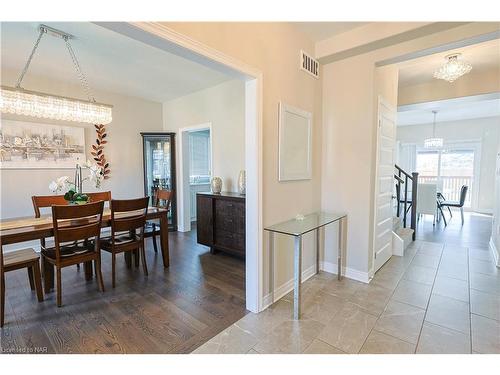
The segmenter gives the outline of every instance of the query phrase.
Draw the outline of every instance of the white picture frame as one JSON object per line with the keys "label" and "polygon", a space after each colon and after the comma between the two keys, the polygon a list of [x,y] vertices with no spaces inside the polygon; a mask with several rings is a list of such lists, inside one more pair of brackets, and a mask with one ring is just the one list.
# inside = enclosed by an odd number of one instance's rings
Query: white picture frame
{"label": "white picture frame", "polygon": [[278,175],[279,181],[290,181],[307,180],[312,179],[312,113],[289,105],[280,101],[279,106],[279,171]]}
{"label": "white picture frame", "polygon": [[84,163],[86,159],[85,136],[85,129],[80,127],[12,120],[3,120],[0,129],[0,169],[73,169],[77,163]]}

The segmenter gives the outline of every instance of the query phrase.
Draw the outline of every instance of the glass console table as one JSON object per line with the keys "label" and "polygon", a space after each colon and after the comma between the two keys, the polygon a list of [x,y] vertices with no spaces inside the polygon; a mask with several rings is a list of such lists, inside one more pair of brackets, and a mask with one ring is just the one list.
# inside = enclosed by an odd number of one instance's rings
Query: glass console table
{"label": "glass console table", "polygon": [[270,275],[270,283],[272,304],[274,301],[274,237],[276,233],[294,237],[294,292],[293,315],[294,320],[300,319],[301,305],[301,295],[300,288],[302,280],[302,235],[316,230],[316,273],[319,273],[320,229],[325,226],[337,222],[339,223],[338,250],[337,262],[338,266],[338,279],[341,280],[342,264],[342,255],[345,251],[344,228],[347,222],[347,214],[319,212],[304,216],[301,220],[296,218],[264,228],[269,234]]}

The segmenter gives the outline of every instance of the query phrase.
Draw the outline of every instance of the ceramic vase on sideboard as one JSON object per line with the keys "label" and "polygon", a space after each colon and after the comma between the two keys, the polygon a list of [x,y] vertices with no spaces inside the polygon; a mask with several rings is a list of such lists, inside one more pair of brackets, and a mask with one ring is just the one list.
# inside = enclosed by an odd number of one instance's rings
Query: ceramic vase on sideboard
{"label": "ceramic vase on sideboard", "polygon": [[241,170],[238,177],[238,191],[241,195],[245,195],[246,193],[246,174],[245,170]]}
{"label": "ceramic vase on sideboard", "polygon": [[218,194],[221,193],[222,187],[222,179],[219,177],[213,177],[211,180],[211,187],[212,193]]}

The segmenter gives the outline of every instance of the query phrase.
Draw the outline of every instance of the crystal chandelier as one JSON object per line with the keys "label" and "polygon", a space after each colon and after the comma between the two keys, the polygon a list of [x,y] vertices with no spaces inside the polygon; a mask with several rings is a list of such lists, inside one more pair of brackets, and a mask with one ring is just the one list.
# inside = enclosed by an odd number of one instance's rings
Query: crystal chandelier
{"label": "crystal chandelier", "polygon": [[[40,25],[39,34],[31,53],[23,69],[15,87],[0,86],[0,112],[6,113],[51,119],[96,124],[109,124],[112,120],[112,105],[97,103],[91,94],[89,85],[81,69],[75,54],[69,42],[72,36],[59,30],[48,27],[44,25]],[[28,69],[32,59],[43,36],[46,33],[62,38],[66,45],[73,63],[77,72],[78,77],[88,96],[88,100],[83,100],[53,95],[45,93],[25,90],[21,87],[21,83]]]}
{"label": "crystal chandelier", "polygon": [[436,119],[437,111],[433,110],[432,112],[434,116],[433,123],[433,134],[431,138],[428,138],[424,140],[424,147],[427,148],[442,148],[444,143],[443,138],[437,138],[435,135]]}
{"label": "crystal chandelier", "polygon": [[452,54],[445,57],[447,62],[434,72],[434,78],[441,79],[445,80],[449,82],[453,82],[460,77],[470,72],[472,68],[471,64],[466,61],[459,60],[459,56],[462,55],[458,53],[456,54]]}

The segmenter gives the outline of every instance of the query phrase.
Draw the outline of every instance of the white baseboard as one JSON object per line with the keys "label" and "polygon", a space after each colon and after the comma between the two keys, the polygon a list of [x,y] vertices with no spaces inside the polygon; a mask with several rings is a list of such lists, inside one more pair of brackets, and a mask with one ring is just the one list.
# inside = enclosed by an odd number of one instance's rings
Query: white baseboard
{"label": "white baseboard", "polygon": [[[368,273],[369,272],[363,272],[346,267],[344,267],[342,272],[344,277],[365,283],[369,283],[370,279]],[[293,279],[291,279],[275,289],[274,298],[275,302],[293,290]],[[337,264],[329,262],[323,262],[323,260],[320,264],[320,270],[328,273],[337,274]],[[316,274],[315,264],[302,272],[302,284]],[[264,296],[263,307],[263,311],[272,304],[271,293]]]}
{"label": "white baseboard", "polygon": [[500,253],[498,249],[496,247],[492,237],[490,237],[489,246],[491,252],[493,256],[494,262],[497,267],[500,267]]}
{"label": "white baseboard", "polygon": [[[369,283],[370,281],[368,272],[364,272],[360,271],[347,267],[343,267],[342,272],[343,276],[347,278],[351,279],[365,283]],[[320,264],[320,269],[326,272],[337,274],[338,265],[334,263],[321,261]]]}
{"label": "white baseboard", "polygon": [[[275,289],[274,294],[274,302],[278,301],[281,298],[287,294],[292,290],[294,286],[294,282],[293,278],[291,279]],[[302,284],[316,274],[315,264],[302,272]],[[263,306],[263,310],[270,306],[273,303],[271,293],[264,296]]]}

